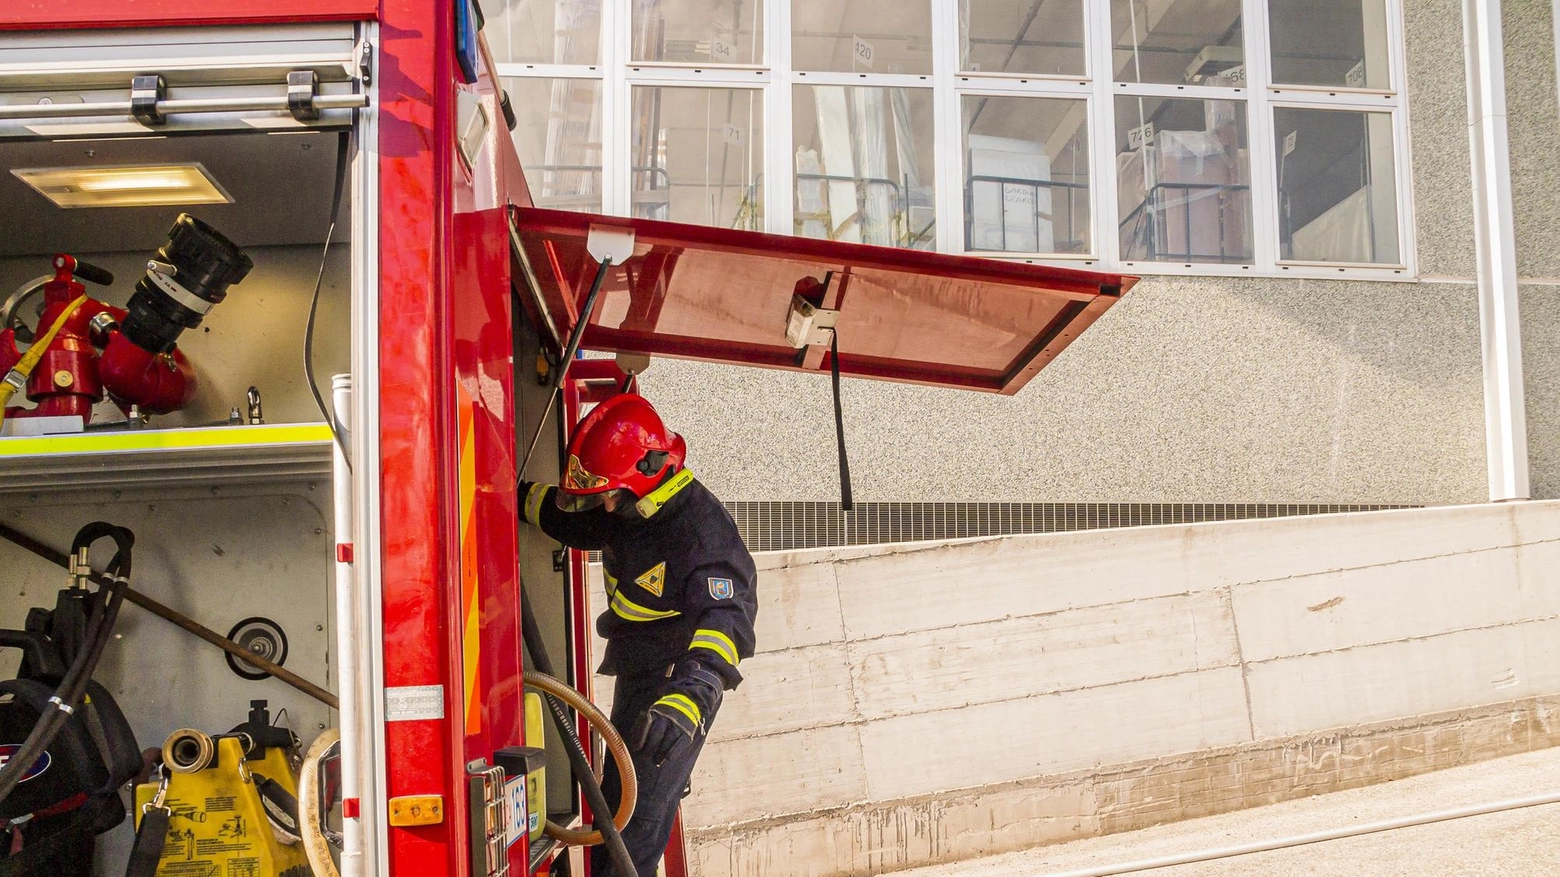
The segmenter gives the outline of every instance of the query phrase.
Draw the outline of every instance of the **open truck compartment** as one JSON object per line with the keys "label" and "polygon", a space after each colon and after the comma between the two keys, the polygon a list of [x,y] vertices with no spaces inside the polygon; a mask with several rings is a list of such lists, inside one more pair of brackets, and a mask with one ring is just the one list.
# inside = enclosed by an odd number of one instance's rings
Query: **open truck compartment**
{"label": "open truck compartment", "polygon": [[[243,803],[269,771],[300,790],[297,757],[327,733],[341,732],[340,758],[327,762],[325,826],[352,855],[337,857],[343,874],[542,873],[584,863],[541,835],[514,764],[545,764],[545,818],[578,828],[584,808],[556,728],[538,725],[519,678],[526,646],[544,646],[561,680],[590,694],[592,619],[583,557],[517,523],[516,479],[555,480],[573,420],[626,384],[614,360],[570,358],[571,349],[624,354],[634,370],[660,355],[1014,393],[1117,300],[1133,278],[532,208],[504,122],[505,107],[470,20],[456,20],[454,54],[442,51],[432,17],[380,26],[352,4],[327,4],[319,16],[287,4],[262,24],[230,2],[181,19],[170,0],[160,16],[85,5],[118,28],[93,30],[28,9],[0,10],[0,296],[20,354],[47,333],[48,279],[73,273],[104,320],[79,326],[72,359],[47,359],[9,403],[22,410],[94,385],[113,332],[128,336],[138,294],[188,321],[175,339],[196,386],[175,410],[153,414],[106,395],[73,424],[10,410],[0,440],[0,537],[0,623],[0,630],[26,631],[72,582],[56,560],[84,524],[105,520],[135,533],[133,587],[93,677],[122,710],[141,750],[161,746],[171,783],[160,798],[156,774],[119,791],[129,812],[169,811],[162,873],[303,874],[302,853]],[[253,267],[214,301],[201,299],[194,265],[169,266],[160,253],[181,214],[190,214],[240,248]],[[96,839],[95,873],[121,874],[134,837],[130,817]],[[300,678],[286,683],[212,644],[222,638]],[[15,644],[0,637],[0,680],[31,672]],[[533,604],[541,643],[520,642],[520,584]],[[99,574],[111,549],[100,541],[87,558]],[[146,351],[152,364],[178,365],[171,349]],[[617,256],[604,270],[594,237]]]}
{"label": "open truck compartment", "polygon": [[[341,697],[338,608],[333,595],[337,541],[332,470],[332,433],[305,377],[306,347],[324,404],[332,406],[332,375],[352,373],[352,332],[373,277],[362,269],[363,198],[353,179],[364,160],[355,134],[360,27],[333,25],[0,33],[0,296],[22,351],[39,339],[58,254],[76,259],[84,293],[124,335],[138,288],[175,290],[150,306],[200,318],[197,327],[163,326],[193,370],[194,390],[177,410],[151,414],[103,392],[85,418],[38,417],[37,381],[14,394],[0,441],[0,522],[8,531],[60,552],[85,523],[105,520],[134,533],[134,591],[302,677],[328,697]],[[223,734],[252,722],[290,729],[304,747],[341,722],[338,709],[221,651],[134,601],[124,603],[95,675],[126,717],[139,748],[164,747],[170,765],[184,746],[197,758],[206,734],[215,768],[175,776],[168,853],[183,853],[193,868],[281,873],[304,862],[302,851],[250,830],[263,815],[244,794]],[[24,631],[70,581],[64,569],[22,546],[0,538],[0,568],[5,570],[0,629]],[[209,301],[198,300],[213,257],[206,238],[185,240],[176,258],[165,247],[182,213],[239,247],[253,267]],[[40,362],[50,388],[87,390],[110,379],[104,325],[71,336],[77,359]],[[96,839],[96,873],[124,874],[135,821],[130,816]],[[256,773],[297,792],[297,752],[283,744],[243,757]],[[343,105],[287,109],[290,76],[308,79],[308,93]],[[22,652],[0,650],[0,679],[17,677]],[[122,792],[132,812],[151,799],[144,785]],[[100,540],[89,555],[99,570],[114,548]],[[175,355],[156,350],[154,370]],[[140,96],[150,77],[150,105]]]}

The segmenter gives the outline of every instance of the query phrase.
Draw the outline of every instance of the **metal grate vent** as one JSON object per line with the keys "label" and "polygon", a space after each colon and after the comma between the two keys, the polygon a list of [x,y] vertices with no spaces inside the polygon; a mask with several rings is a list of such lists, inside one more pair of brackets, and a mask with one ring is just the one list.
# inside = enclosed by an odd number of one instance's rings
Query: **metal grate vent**
{"label": "metal grate vent", "polygon": [[1029,533],[1037,533],[1369,511],[1418,507],[1413,505],[1210,503],[859,503],[851,514],[844,514],[837,503],[740,501],[725,503],[750,551],[766,551]]}

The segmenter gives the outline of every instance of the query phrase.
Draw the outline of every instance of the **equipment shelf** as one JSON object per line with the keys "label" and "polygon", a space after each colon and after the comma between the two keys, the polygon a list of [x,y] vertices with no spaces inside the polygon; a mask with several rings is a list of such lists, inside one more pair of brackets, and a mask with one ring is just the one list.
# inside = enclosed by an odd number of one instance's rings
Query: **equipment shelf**
{"label": "equipment shelf", "polygon": [[0,494],[43,490],[227,484],[261,481],[322,479],[330,477],[332,437],[328,425],[321,423],[244,425],[167,429],[146,429],[47,436],[0,438]]}

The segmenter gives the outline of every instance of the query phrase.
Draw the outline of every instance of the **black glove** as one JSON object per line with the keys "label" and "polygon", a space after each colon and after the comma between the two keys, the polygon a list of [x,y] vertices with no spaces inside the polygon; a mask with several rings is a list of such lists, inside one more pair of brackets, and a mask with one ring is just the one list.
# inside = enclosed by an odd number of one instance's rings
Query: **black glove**
{"label": "black glove", "polygon": [[655,702],[636,722],[630,735],[633,748],[649,757],[652,763],[659,766],[679,752],[706,729],[722,698],[723,684],[720,676],[692,658],[683,658],[676,667],[667,693]]}
{"label": "black glove", "polygon": [[699,725],[683,710],[658,700],[636,722],[631,735],[634,749],[646,755],[654,765],[659,766],[690,743],[699,731]]}

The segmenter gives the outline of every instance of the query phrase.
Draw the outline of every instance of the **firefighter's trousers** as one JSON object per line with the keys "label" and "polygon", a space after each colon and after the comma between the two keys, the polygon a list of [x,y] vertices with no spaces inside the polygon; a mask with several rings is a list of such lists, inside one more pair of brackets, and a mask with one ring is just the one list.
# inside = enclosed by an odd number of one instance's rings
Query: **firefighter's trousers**
{"label": "firefighter's trousers", "polygon": [[[690,775],[704,744],[707,730],[715,718],[713,709],[704,719],[705,728],[658,767],[638,751],[633,753],[633,763],[639,785],[635,809],[631,820],[621,834],[639,877],[653,877],[668,841],[679,803],[686,792]],[[663,674],[648,675],[618,675],[615,686],[610,720],[627,738],[639,718],[663,694],[667,679]],[[604,844],[591,848],[591,872],[594,877],[626,877],[616,874]],[[615,809],[620,798],[621,791],[609,751],[602,786],[608,804]]]}

